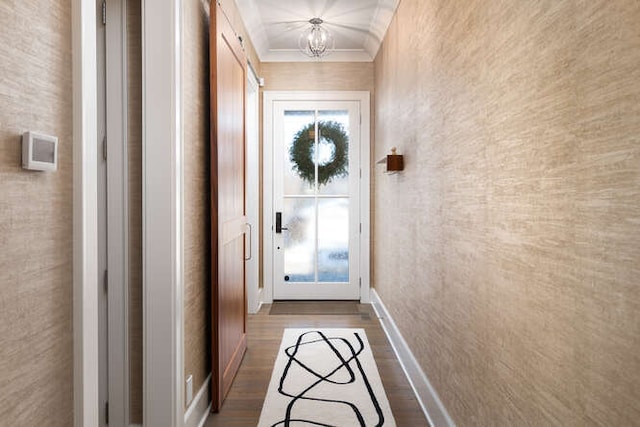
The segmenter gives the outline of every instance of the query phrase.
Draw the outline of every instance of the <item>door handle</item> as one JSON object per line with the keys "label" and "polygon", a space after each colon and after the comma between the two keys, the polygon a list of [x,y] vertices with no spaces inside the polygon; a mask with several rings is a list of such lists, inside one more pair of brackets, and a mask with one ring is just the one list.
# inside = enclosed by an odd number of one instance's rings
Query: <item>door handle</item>
{"label": "door handle", "polygon": [[288,228],[284,227],[282,227],[282,213],[280,212],[276,212],[276,219],[275,232],[279,234],[280,232],[281,234],[282,230],[288,230]]}

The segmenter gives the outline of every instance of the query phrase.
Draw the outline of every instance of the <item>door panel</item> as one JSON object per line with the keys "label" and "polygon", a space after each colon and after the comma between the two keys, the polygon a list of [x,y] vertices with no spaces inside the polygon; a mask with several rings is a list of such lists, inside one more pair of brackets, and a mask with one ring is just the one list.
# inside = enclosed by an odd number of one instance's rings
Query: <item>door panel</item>
{"label": "door panel", "polygon": [[[274,143],[273,186],[273,205],[275,213],[281,213],[282,230],[274,229],[273,248],[274,258],[274,299],[356,299],[360,298],[359,285],[359,137],[359,103],[348,101],[288,101],[276,103],[273,116]],[[343,134],[346,146],[346,159],[345,168],[341,173],[331,174],[330,179],[326,179],[327,166],[334,165],[338,148],[335,140],[337,134]],[[301,162],[299,155],[294,158],[302,137],[308,145],[308,161]]]}
{"label": "door panel", "polygon": [[212,364],[213,387],[212,411],[218,411],[232,383],[246,349],[246,295],[245,291],[244,236],[246,229],[245,204],[245,159],[244,126],[246,67],[246,60],[239,42],[219,6],[211,1],[212,11],[215,5],[216,14],[212,13],[211,26],[211,121],[212,125],[211,164],[212,240]]}
{"label": "door panel", "polygon": [[323,198],[318,201],[318,237],[317,241],[318,253],[317,269],[318,273],[318,282],[349,282],[349,200],[345,198]]}

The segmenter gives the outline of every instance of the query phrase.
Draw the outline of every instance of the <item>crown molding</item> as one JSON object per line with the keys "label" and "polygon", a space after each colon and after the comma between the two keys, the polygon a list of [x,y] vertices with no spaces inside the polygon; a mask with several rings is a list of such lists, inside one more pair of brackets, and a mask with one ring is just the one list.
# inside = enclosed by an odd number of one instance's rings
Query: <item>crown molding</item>
{"label": "crown molding", "polygon": [[296,49],[287,50],[281,49],[272,49],[263,54],[260,58],[261,62],[372,62],[374,59],[369,53],[364,50],[336,50],[321,58],[313,58],[308,56]]}

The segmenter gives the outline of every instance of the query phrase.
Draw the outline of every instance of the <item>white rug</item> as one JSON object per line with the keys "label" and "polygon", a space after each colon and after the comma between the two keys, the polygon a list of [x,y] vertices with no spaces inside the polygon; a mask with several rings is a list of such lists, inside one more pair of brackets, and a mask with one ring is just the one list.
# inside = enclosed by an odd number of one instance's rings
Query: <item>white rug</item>
{"label": "white rug", "polygon": [[323,426],[342,427],[375,426],[396,427],[367,338],[363,329],[285,329],[266,397],[262,410],[258,427],[281,427]]}

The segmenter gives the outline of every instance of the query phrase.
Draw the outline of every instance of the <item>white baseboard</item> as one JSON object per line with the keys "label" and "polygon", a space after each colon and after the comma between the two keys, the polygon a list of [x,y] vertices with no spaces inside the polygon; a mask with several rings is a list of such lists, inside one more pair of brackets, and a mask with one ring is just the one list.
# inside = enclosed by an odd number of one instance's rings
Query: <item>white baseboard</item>
{"label": "white baseboard", "polygon": [[209,392],[212,375],[209,374],[203,385],[198,392],[187,409],[184,416],[184,427],[202,427],[205,423],[209,414],[211,405]]}
{"label": "white baseboard", "polygon": [[257,307],[255,313],[258,313],[260,310],[263,304],[264,294],[264,288],[259,288],[258,295],[258,302]]}
{"label": "white baseboard", "polygon": [[454,427],[455,425],[449,415],[445,408],[400,332],[376,291],[372,288],[371,293],[371,298],[373,307],[389,340],[421,407],[432,427]]}

